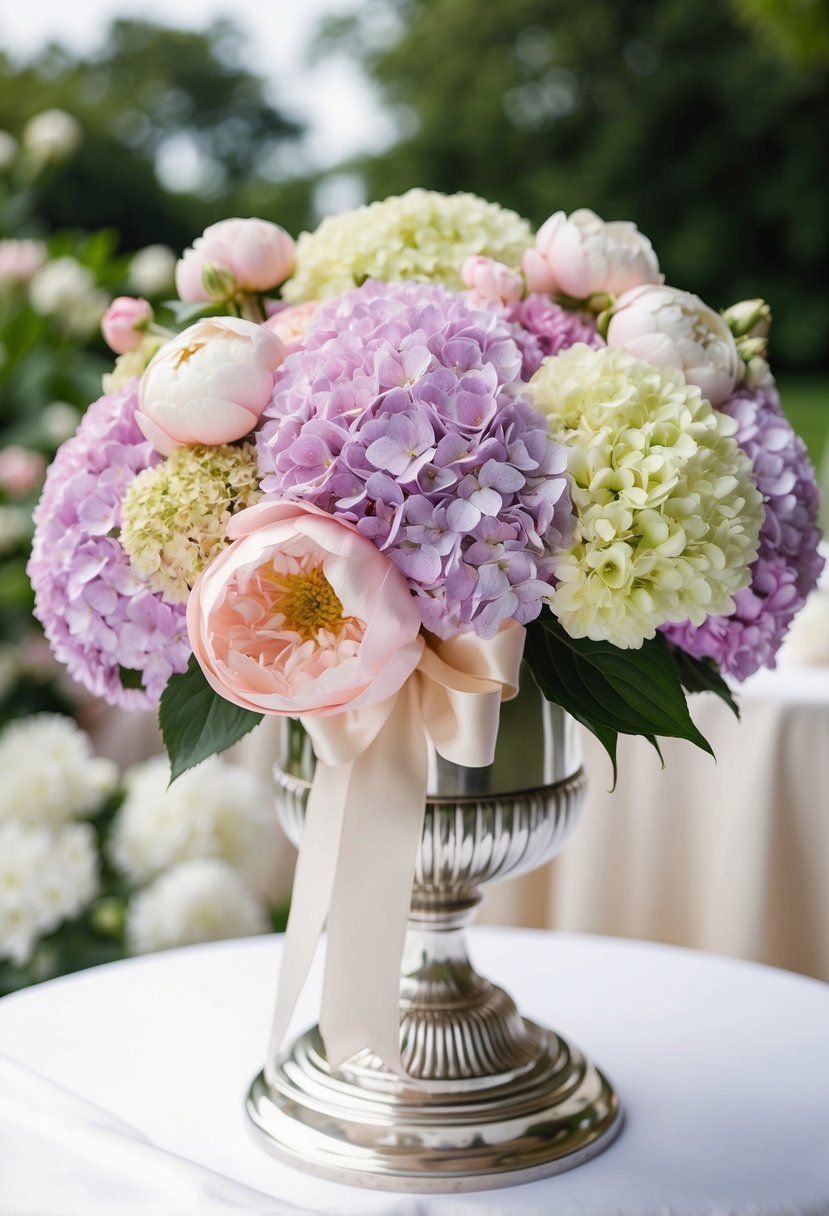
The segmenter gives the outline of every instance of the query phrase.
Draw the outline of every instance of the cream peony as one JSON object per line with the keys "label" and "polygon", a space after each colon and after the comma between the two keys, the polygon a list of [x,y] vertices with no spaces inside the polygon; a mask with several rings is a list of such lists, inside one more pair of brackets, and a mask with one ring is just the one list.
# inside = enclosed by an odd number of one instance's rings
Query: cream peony
{"label": "cream peony", "polygon": [[266,910],[260,900],[249,891],[233,868],[218,859],[197,859],[176,865],[131,899],[127,909],[127,938],[131,951],[138,954],[199,943],[265,933],[269,927]]}
{"label": "cream peony", "polygon": [[726,320],[693,294],[670,287],[658,285],[634,288],[620,296],[614,307],[607,334],[608,347],[627,349],[633,355],[655,365],[674,367],[682,371],[687,382],[697,386],[705,399],[715,406],[722,404],[733,392],[743,367],[733,335]]}
{"label": "cream peony", "polygon": [[558,294],[583,302],[594,296],[616,296],[638,285],[660,283],[662,279],[657,259],[650,241],[629,221],[606,222],[589,209],[580,209],[568,216],[563,211],[554,213],[543,225],[536,236],[535,246],[524,253],[522,265],[531,292]]}
{"label": "cream peony", "polygon": [[238,292],[265,292],[279,286],[292,272],[295,259],[294,239],[278,225],[256,218],[222,220],[208,227],[177,263],[175,275],[178,294],[183,301],[227,300]]}
{"label": "cream peony", "polygon": [[416,667],[422,651],[419,611],[403,576],[386,556],[349,524],[305,502],[272,501],[260,503],[233,517],[227,533],[236,540],[208,566],[193,588],[187,607],[188,632],[195,655],[212,687],[225,698],[247,709],[276,715],[331,714],[380,702],[395,694]]}
{"label": "cream peony", "polygon": [[170,455],[177,446],[202,444],[208,446],[231,443],[253,430],[273,392],[274,372],[285,356],[285,347],[276,335],[249,321],[229,316],[200,320],[158,350],[144,373],[139,386],[139,409],[134,416],[143,434],[162,455]]}
{"label": "cream peony", "polygon": [[751,462],[732,437],[736,428],[732,419],[713,410],[695,386],[687,385],[677,369],[655,367],[622,350],[594,350],[582,344],[544,362],[528,386],[535,405],[549,416],[552,436],[567,447],[577,525],[574,542],[556,563],[557,585],[550,598],[551,608],[571,636],[605,640],[623,648],[637,648],[667,622],[689,621],[698,626],[710,615],[724,615],[734,610],[733,595],[748,584],[764,515],[763,498],[753,480]]}

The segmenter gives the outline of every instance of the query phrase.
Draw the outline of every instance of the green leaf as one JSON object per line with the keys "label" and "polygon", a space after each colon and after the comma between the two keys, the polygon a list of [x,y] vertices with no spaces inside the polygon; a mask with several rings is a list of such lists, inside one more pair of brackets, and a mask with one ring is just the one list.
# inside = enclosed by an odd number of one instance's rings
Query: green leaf
{"label": "green leaf", "polygon": [[652,744],[660,755],[657,737],[674,737],[688,740],[713,756],[713,751],[690,717],[677,666],[663,637],[659,635],[636,650],[623,650],[609,643],[570,637],[552,614],[546,613],[527,627],[526,659],[541,690],[547,699],[560,705],[598,738],[608,752],[616,781],[616,745],[618,734],[642,735]]}
{"label": "green leaf", "polygon": [[263,715],[239,707],[226,700],[213,690],[205,678],[195,658],[191,656],[187,671],[172,677],[161,697],[158,719],[171,766],[171,783],[184,772],[216,753],[222,752],[242,738],[262,720]]}
{"label": "green leaf", "polygon": [[732,694],[731,689],[721,675],[715,661],[710,658],[695,658],[680,648],[669,643],[669,650],[678,669],[680,681],[685,689],[691,693],[706,691],[713,692],[727,704],[738,719],[740,716],[740,709]]}
{"label": "green leaf", "polygon": [[121,685],[124,689],[141,689],[144,687],[143,682],[143,673],[139,670],[127,668],[123,666],[119,665],[119,677]]}

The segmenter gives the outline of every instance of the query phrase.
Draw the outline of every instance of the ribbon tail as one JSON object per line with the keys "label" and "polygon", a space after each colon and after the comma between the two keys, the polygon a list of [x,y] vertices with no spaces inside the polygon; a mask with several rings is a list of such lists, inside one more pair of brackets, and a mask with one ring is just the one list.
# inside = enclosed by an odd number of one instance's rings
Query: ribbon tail
{"label": "ribbon tail", "polygon": [[353,762],[333,767],[318,762],[307,806],[300,852],[297,864],[279,978],[275,1015],[265,1067],[265,1079],[271,1082],[276,1057],[287,1033],[299,996],[307,977],[331,902],[349,783],[352,775]]}
{"label": "ribbon tail", "polygon": [[403,687],[391,714],[371,745],[356,760],[348,794],[329,914],[328,943],[320,1025],[330,1068],[335,1069],[359,1051],[368,1047],[389,1067],[405,1077],[400,1056],[400,972],[416,862],[422,837],[427,781],[427,746],[415,679]]}

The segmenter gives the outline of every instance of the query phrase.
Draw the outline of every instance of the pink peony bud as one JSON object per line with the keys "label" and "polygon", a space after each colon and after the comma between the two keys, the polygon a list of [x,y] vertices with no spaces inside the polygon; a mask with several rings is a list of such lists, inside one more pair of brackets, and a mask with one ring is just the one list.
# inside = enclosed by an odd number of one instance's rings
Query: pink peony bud
{"label": "pink peony bud", "polygon": [[137,349],[142,339],[142,332],[153,319],[153,309],[145,299],[122,296],[114,299],[108,308],[101,322],[101,329],[105,340],[110,348],[118,355]]}
{"label": "pink peony bud", "polygon": [[650,242],[630,221],[606,222],[589,209],[580,209],[568,216],[563,212],[557,212],[546,221],[536,236],[535,248],[526,251],[522,260],[522,267],[531,292],[559,294],[581,302],[595,296],[618,295],[636,286],[662,282],[657,259]]}
{"label": "pink peony bud", "polygon": [[160,454],[167,456],[178,446],[191,445],[215,446],[232,442],[252,432],[272,395],[275,371],[285,357],[285,347],[278,337],[263,327],[235,317],[217,317],[201,320],[164,345],[153,358],[139,383],[139,409],[134,416],[139,428]]}
{"label": "pink peony bud", "polygon": [[45,459],[40,452],[13,445],[0,450],[0,487],[12,497],[18,498],[24,496],[39,484],[45,471]]}
{"label": "pink peony bud", "polygon": [[293,239],[279,226],[264,220],[252,218],[233,218],[213,224],[186,250],[176,266],[176,285],[181,300],[197,302],[228,299],[237,291],[264,292],[276,287],[290,275],[294,267],[295,247]]}
{"label": "pink peony bud", "polygon": [[472,255],[464,261],[461,271],[461,277],[470,290],[473,303],[482,304],[494,300],[504,303],[519,301],[524,297],[525,281],[521,273],[496,260],[483,256]]}

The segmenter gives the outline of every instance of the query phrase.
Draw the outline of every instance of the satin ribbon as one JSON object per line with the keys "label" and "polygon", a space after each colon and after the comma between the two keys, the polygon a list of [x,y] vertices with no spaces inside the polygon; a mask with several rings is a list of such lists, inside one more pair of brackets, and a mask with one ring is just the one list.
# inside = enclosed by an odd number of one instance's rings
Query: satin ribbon
{"label": "satin ribbon", "polygon": [[265,1074],[269,1080],[327,918],[328,936],[320,1025],[330,1067],[336,1069],[361,1049],[371,1049],[389,1068],[404,1075],[399,1050],[400,967],[425,810],[429,738],[444,759],[471,768],[493,763],[501,701],[516,696],[525,629],[511,620],[489,641],[467,633],[432,648],[424,646],[418,666],[396,695],[380,705],[323,718],[302,718],[318,759],[308,803],[280,974],[275,1017]]}

